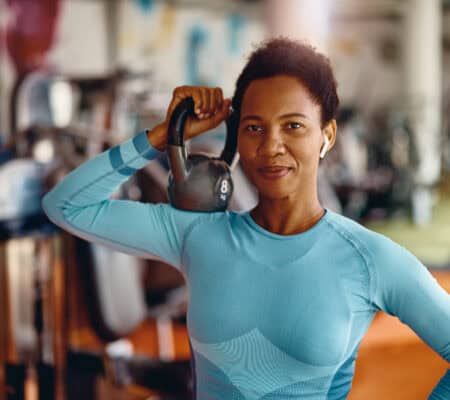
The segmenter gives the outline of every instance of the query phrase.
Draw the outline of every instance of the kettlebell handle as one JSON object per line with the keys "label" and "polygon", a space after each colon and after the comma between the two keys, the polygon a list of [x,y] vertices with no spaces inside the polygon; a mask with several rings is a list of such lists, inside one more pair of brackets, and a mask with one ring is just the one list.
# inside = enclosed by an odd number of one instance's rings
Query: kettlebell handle
{"label": "kettlebell handle", "polygon": [[[194,106],[195,108],[194,100],[190,97],[184,99],[177,105],[172,113],[169,123],[168,130],[167,143],[168,145],[180,147],[184,149],[184,127],[188,116],[194,116]],[[226,125],[226,139],[225,144],[219,159],[226,162],[230,167],[235,157],[237,147],[237,135],[234,127],[231,121],[232,117],[231,116],[225,121]],[[186,162],[185,156],[185,152],[181,150],[184,160],[182,161]]]}
{"label": "kettlebell handle", "polygon": [[194,100],[190,97],[182,100],[176,107],[172,113],[169,123],[168,131],[167,144],[170,145],[184,147],[184,128],[186,121],[189,116],[194,114]]}

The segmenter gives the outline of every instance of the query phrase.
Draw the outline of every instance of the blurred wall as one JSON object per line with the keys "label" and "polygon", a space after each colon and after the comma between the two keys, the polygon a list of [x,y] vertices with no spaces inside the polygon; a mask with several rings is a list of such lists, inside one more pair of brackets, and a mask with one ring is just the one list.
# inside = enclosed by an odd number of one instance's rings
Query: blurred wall
{"label": "blurred wall", "polygon": [[234,83],[243,65],[245,56],[251,49],[252,43],[258,43],[264,36],[264,28],[257,13],[251,12],[253,8],[237,7],[175,7],[157,2],[147,11],[140,8],[136,2],[121,0],[119,8],[117,63],[135,69],[151,68],[155,75],[155,80],[165,90],[171,90],[175,85],[196,84],[222,87],[229,96],[234,88]]}
{"label": "blurred wall", "polygon": [[356,105],[368,113],[387,103],[400,102],[402,65],[401,54],[401,42],[402,26],[400,21],[381,18],[371,18],[367,17],[359,19],[335,19],[329,44],[330,53],[338,82],[338,89],[342,104],[351,104]]}
{"label": "blurred wall", "polygon": [[[231,95],[238,74],[243,66],[245,54],[249,52],[253,43],[259,42],[264,36],[264,29],[255,7],[225,6],[201,7],[177,6],[176,8],[161,1],[149,2],[153,6],[144,8],[141,1],[119,0],[115,3],[107,1],[63,0],[58,27],[56,43],[48,55],[48,65],[64,74],[77,77],[88,76],[100,76],[111,72],[117,67],[124,67],[133,71],[151,70],[156,91],[169,92],[177,85],[194,84],[221,86],[227,95]],[[7,131],[7,96],[11,89],[14,78],[14,71],[3,50],[0,65],[1,93],[6,95],[1,97],[0,129],[4,135]],[[4,27],[9,17],[5,0],[0,0],[0,24]]]}
{"label": "blurred wall", "polygon": [[[80,76],[98,76],[109,72],[119,65],[137,71],[148,69],[152,71],[155,89],[165,93],[180,84],[199,84],[221,86],[227,95],[231,95],[235,81],[253,45],[265,37],[266,29],[263,19],[263,2],[250,3],[245,6],[232,2],[211,2],[209,7],[171,6],[162,1],[147,2],[151,6],[144,8],[141,1],[117,0],[115,9],[111,11],[111,1],[63,0],[58,26],[57,41],[48,57],[49,64],[65,74]],[[370,112],[381,105],[402,103],[401,94],[402,77],[401,52],[401,38],[403,26],[401,17],[387,18],[382,14],[360,15],[348,14],[349,1],[342,10],[334,9],[330,22],[329,53],[336,70],[342,104],[356,104],[364,111]],[[5,55],[4,46],[0,44],[0,132],[4,135],[8,132],[7,119],[7,99],[14,77],[12,68]],[[444,55],[444,78],[447,88],[450,69],[450,12],[446,12],[443,26],[447,45]],[[4,27],[8,17],[5,0],[0,0],[0,27]]]}

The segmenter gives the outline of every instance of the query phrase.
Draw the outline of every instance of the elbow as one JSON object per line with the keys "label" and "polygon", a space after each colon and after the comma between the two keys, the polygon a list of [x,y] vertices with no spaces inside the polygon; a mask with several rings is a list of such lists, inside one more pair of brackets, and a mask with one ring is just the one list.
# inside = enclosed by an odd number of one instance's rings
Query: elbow
{"label": "elbow", "polygon": [[52,214],[52,211],[55,206],[56,208],[56,203],[53,199],[51,195],[51,192],[47,192],[49,193],[45,194],[41,201],[41,206],[43,210],[47,215]]}
{"label": "elbow", "polygon": [[53,223],[60,226],[64,220],[64,216],[62,208],[58,203],[60,202],[53,195],[51,190],[43,197],[41,201],[41,205],[42,209],[49,219]]}
{"label": "elbow", "polygon": [[444,359],[450,363],[450,341],[449,343],[437,352],[444,358]]}
{"label": "elbow", "polygon": [[41,201],[41,207],[44,212],[52,223],[69,232],[76,234],[79,229],[84,230],[91,226],[94,222],[98,207],[94,206],[95,207],[77,207],[71,204],[66,196],[60,196],[56,191],[51,191],[44,195]]}
{"label": "elbow", "polygon": [[45,194],[41,201],[41,205],[42,209],[45,213],[47,216],[51,213],[52,205],[51,197],[48,195],[51,193],[46,193],[48,194]]}

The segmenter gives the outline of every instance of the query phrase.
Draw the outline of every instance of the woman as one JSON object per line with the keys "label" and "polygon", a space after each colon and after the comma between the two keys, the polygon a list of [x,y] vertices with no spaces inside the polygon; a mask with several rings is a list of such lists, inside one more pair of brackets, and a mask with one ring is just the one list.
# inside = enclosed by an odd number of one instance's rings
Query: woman
{"label": "woman", "polygon": [[[74,170],[43,199],[44,210],[55,223],[78,236],[144,257],[163,259],[182,272],[189,288],[188,327],[195,365],[196,399],[345,399],[350,389],[359,344],[376,312],[382,310],[397,316],[444,358],[450,362],[450,297],[413,254],[384,236],[369,230],[350,219],[322,207],[318,199],[316,179],[319,160],[336,141],[335,115],[338,102],[335,80],[328,60],[309,46],[283,38],[276,38],[266,42],[254,51],[238,79],[232,104],[238,118],[238,149],[243,170],[259,192],[259,201],[254,209],[241,213],[231,212],[200,213],[177,210],[166,204],[152,204],[108,199],[117,187],[165,149],[167,122],[175,106],[185,97],[194,97],[196,115],[186,125],[187,137],[193,137],[216,126],[229,115],[230,99],[223,99],[221,89],[185,86],[176,88],[164,122],[101,154]],[[434,390],[431,399],[450,399],[450,375],[449,371]]]}

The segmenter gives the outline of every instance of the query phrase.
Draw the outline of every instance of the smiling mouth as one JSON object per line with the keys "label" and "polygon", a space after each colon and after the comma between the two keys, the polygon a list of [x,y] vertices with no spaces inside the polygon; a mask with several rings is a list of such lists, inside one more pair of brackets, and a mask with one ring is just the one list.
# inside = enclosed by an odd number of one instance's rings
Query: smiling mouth
{"label": "smiling mouth", "polygon": [[281,178],[289,174],[289,173],[292,169],[293,168],[285,167],[266,167],[262,168],[259,168],[258,171],[259,173],[263,178],[272,180]]}

